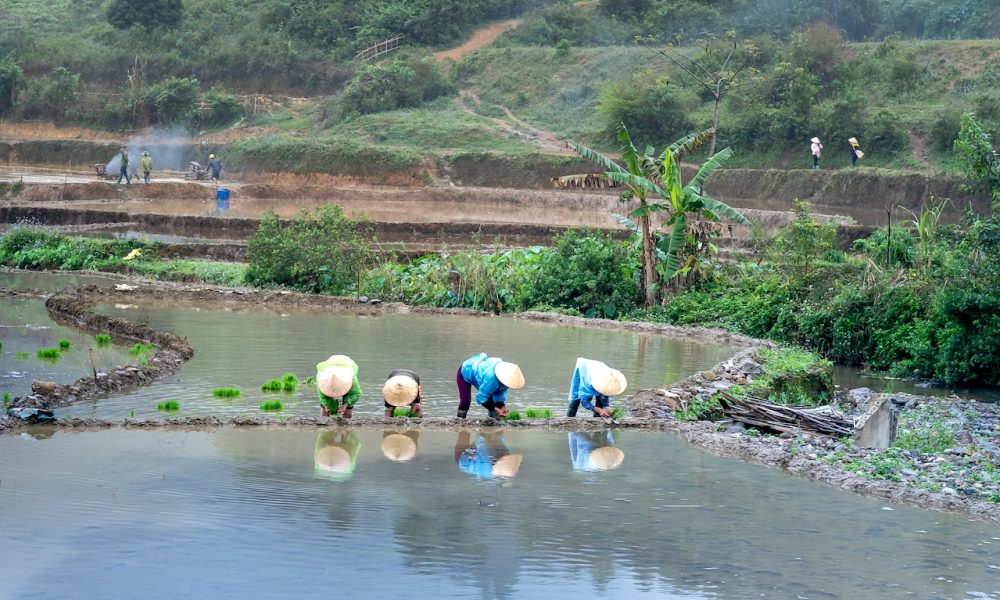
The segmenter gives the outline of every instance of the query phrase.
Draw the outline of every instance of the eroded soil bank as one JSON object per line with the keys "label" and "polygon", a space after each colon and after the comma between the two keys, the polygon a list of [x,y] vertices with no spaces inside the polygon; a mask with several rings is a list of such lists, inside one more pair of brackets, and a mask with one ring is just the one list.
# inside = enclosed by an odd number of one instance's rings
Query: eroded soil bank
{"label": "eroded soil bank", "polygon": [[[843,469],[841,463],[807,450],[836,443],[828,438],[803,433],[793,437],[758,436],[742,431],[720,432],[718,423],[675,420],[665,402],[665,390],[641,390],[626,401],[632,416],[616,421],[586,418],[558,418],[497,423],[484,419],[427,418],[416,420],[388,419],[381,417],[357,418],[346,422],[320,417],[277,418],[266,416],[240,416],[225,422],[212,416],[159,420],[121,420],[67,419],[45,426],[31,425],[15,419],[0,419],[0,432],[39,427],[44,429],[130,427],[136,428],[271,427],[299,427],[303,428],[399,426],[446,429],[489,426],[567,430],[598,429],[607,427],[652,429],[677,433],[698,447],[712,453],[770,466],[848,491],[892,501],[966,514],[975,518],[1000,522],[1000,504],[946,491],[917,488],[901,482],[872,480]],[[278,291],[236,289],[210,286],[139,282],[133,290],[88,286],[72,296],[52,296],[46,304],[53,317],[96,332],[107,331],[122,339],[135,340],[153,345],[157,351],[147,365],[123,366],[99,378],[82,378],[71,385],[57,386],[59,392],[45,395],[35,394],[15,399],[14,406],[57,407],[88,398],[95,398],[114,390],[148,384],[177,370],[194,352],[183,339],[145,326],[95,313],[91,308],[96,301],[179,304],[193,304],[209,307],[235,307],[279,310],[291,308],[371,314],[419,312],[500,318],[484,313],[459,309],[434,309],[410,307],[403,304],[360,304],[351,300]],[[764,342],[712,329],[680,328],[655,324],[592,320],[541,313],[523,313],[513,318],[575,326],[594,326],[609,329],[638,330],[743,346],[747,349],[710,370],[721,381],[728,372],[743,377],[743,358]],[[700,393],[710,384],[703,373],[683,381]]]}

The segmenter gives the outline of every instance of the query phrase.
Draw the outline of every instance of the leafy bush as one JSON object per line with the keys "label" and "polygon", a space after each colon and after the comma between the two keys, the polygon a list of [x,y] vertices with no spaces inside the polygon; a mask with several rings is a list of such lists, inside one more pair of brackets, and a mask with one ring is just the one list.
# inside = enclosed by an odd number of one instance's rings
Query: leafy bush
{"label": "leafy bush", "polygon": [[49,232],[39,227],[28,225],[16,225],[0,237],[0,263],[16,268],[70,270],[97,270],[124,265],[123,258],[134,249],[139,248],[154,255],[157,244],[136,239],[118,240],[107,240],[91,238],[70,237]]}
{"label": "leafy bush", "polygon": [[667,78],[652,71],[633,73],[629,78],[608,84],[601,91],[598,107],[609,132],[615,132],[621,123],[628,123],[633,138],[654,140],[665,145],[696,128],[690,115],[698,100],[689,92],[685,92],[683,87],[671,84]]}
{"label": "leafy bush", "polygon": [[341,100],[344,114],[365,114],[418,106],[425,102],[446,94],[452,91],[436,61],[429,57],[420,60],[410,61],[394,60],[384,65],[369,65],[362,67],[347,85]]}
{"label": "leafy bush", "polygon": [[230,125],[242,117],[244,113],[243,105],[239,97],[213,88],[204,95],[205,112],[205,121],[210,125]]}
{"label": "leafy bush", "polygon": [[26,81],[22,69],[8,56],[0,60],[0,115],[5,115],[10,113],[16,104],[19,92],[25,85]]}
{"label": "leafy bush", "polygon": [[195,113],[198,100],[199,88],[199,83],[197,79],[172,77],[150,87],[143,97],[144,102],[153,109],[153,121],[164,124],[183,123],[190,122]]}
{"label": "leafy bush", "polygon": [[26,98],[18,109],[19,115],[25,118],[40,118],[61,121],[65,120],[70,111],[75,109],[80,101],[82,93],[81,75],[73,74],[63,67],[56,67],[48,76],[35,78],[30,81],[25,94]]}
{"label": "leafy bush", "polygon": [[633,311],[642,301],[636,279],[638,268],[638,256],[627,243],[585,230],[570,230],[558,237],[553,249],[543,254],[539,266],[536,283],[525,300],[524,305],[547,304],[556,307],[574,309],[589,317],[597,316],[611,318]]}
{"label": "leafy bush", "polygon": [[266,284],[285,285],[312,292],[341,294],[355,288],[362,269],[371,262],[373,255],[371,238],[372,227],[369,221],[345,217],[340,206],[330,204],[311,210],[303,210],[298,217],[284,221],[271,212],[262,219],[257,231],[250,239],[247,252],[247,280],[253,284]]}

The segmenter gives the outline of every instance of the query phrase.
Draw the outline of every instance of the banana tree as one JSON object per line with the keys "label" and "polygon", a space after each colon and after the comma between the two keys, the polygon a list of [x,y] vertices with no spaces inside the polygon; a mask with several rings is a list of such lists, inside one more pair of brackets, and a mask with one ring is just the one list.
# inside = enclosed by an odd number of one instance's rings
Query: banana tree
{"label": "banana tree", "polygon": [[587,182],[593,180],[607,180],[621,184],[624,188],[619,197],[622,202],[638,201],[638,206],[628,213],[629,217],[636,219],[641,242],[640,262],[642,271],[641,280],[645,305],[650,307],[657,302],[658,273],[654,239],[651,232],[650,219],[651,211],[648,202],[649,187],[639,184],[657,178],[658,168],[658,157],[653,155],[654,148],[648,145],[641,155],[633,143],[626,126],[622,122],[617,129],[616,137],[620,144],[622,165],[595,151],[578,144],[571,144],[572,148],[580,155],[604,168],[606,172],[597,176],[591,175],[571,175],[559,179],[565,181],[569,180]]}

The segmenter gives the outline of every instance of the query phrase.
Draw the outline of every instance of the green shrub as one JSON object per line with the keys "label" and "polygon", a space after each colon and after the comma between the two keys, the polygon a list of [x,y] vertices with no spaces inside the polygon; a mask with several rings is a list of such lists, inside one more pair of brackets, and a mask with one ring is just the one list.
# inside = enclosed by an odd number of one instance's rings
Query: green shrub
{"label": "green shrub", "polygon": [[364,65],[346,86],[341,100],[343,113],[348,114],[366,114],[413,107],[453,91],[435,60],[430,57],[414,61],[393,60],[383,65]]}
{"label": "green shrub", "polygon": [[266,392],[269,391],[281,391],[283,388],[283,382],[277,379],[273,379],[266,382],[261,386],[261,390]]}
{"label": "green shrub", "polygon": [[237,388],[225,387],[215,388],[212,393],[215,397],[226,398],[232,398],[237,397],[241,395],[241,391]]}
{"label": "green shrub", "polygon": [[244,110],[242,102],[238,96],[221,91],[214,88],[204,95],[205,116],[205,121],[210,125],[230,125],[242,118],[244,114]]}
{"label": "green shrub", "polygon": [[630,132],[634,139],[656,140],[665,144],[696,128],[690,114],[697,104],[697,98],[677,85],[672,85],[666,77],[653,71],[636,72],[625,79],[606,84],[601,91],[598,108],[609,134],[616,131],[620,123],[628,123]]}
{"label": "green shrub", "polygon": [[247,278],[250,283],[260,285],[286,285],[311,292],[344,293],[355,288],[362,269],[373,259],[370,221],[345,218],[341,206],[330,204],[309,211],[303,210],[299,216],[289,220],[282,220],[272,213],[265,216],[248,244],[247,259],[248,263]]}
{"label": "green shrub", "polygon": [[168,400],[166,401],[157,403],[157,410],[162,411],[166,411],[171,412],[180,410],[180,403],[176,400]]}
{"label": "green shrub", "polygon": [[199,83],[197,79],[171,77],[150,87],[143,97],[144,102],[153,109],[153,121],[164,124],[187,123],[192,121],[197,106],[199,91]]}
{"label": "green shrub", "polygon": [[544,409],[530,408],[525,410],[525,417],[529,419],[550,419],[553,415],[553,411],[550,409]]}
{"label": "green shrub", "polygon": [[6,56],[0,59],[0,115],[6,115],[12,112],[20,92],[26,84],[26,80],[23,72],[19,65],[14,62],[10,56]]}

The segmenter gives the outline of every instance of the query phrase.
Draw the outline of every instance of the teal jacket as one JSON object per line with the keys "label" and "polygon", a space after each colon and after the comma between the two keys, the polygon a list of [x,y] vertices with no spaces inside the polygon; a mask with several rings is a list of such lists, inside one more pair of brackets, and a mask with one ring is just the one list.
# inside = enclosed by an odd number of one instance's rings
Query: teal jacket
{"label": "teal jacket", "polygon": [[489,357],[484,353],[480,353],[462,362],[461,373],[464,380],[477,388],[476,402],[481,406],[491,398],[496,406],[504,405],[508,388],[498,380],[495,374],[496,367],[503,359],[496,357]]}
{"label": "teal jacket", "polygon": [[583,407],[588,410],[594,410],[593,400],[598,399],[604,407],[610,402],[609,398],[600,393],[592,387],[591,380],[592,378],[591,373],[594,368],[606,368],[606,365],[602,362],[584,358],[578,358],[571,383],[571,387],[569,395],[569,401],[571,404],[578,400]]}
{"label": "teal jacket", "polygon": [[[335,355],[330,360],[316,364],[317,375],[326,368],[332,366],[338,366],[351,367],[353,374],[353,380],[351,389],[343,396],[343,401],[349,408],[353,408],[363,393],[358,378],[359,367],[353,360],[346,356],[342,355]],[[337,400],[337,399],[327,396],[317,388],[318,397],[323,404]]]}

